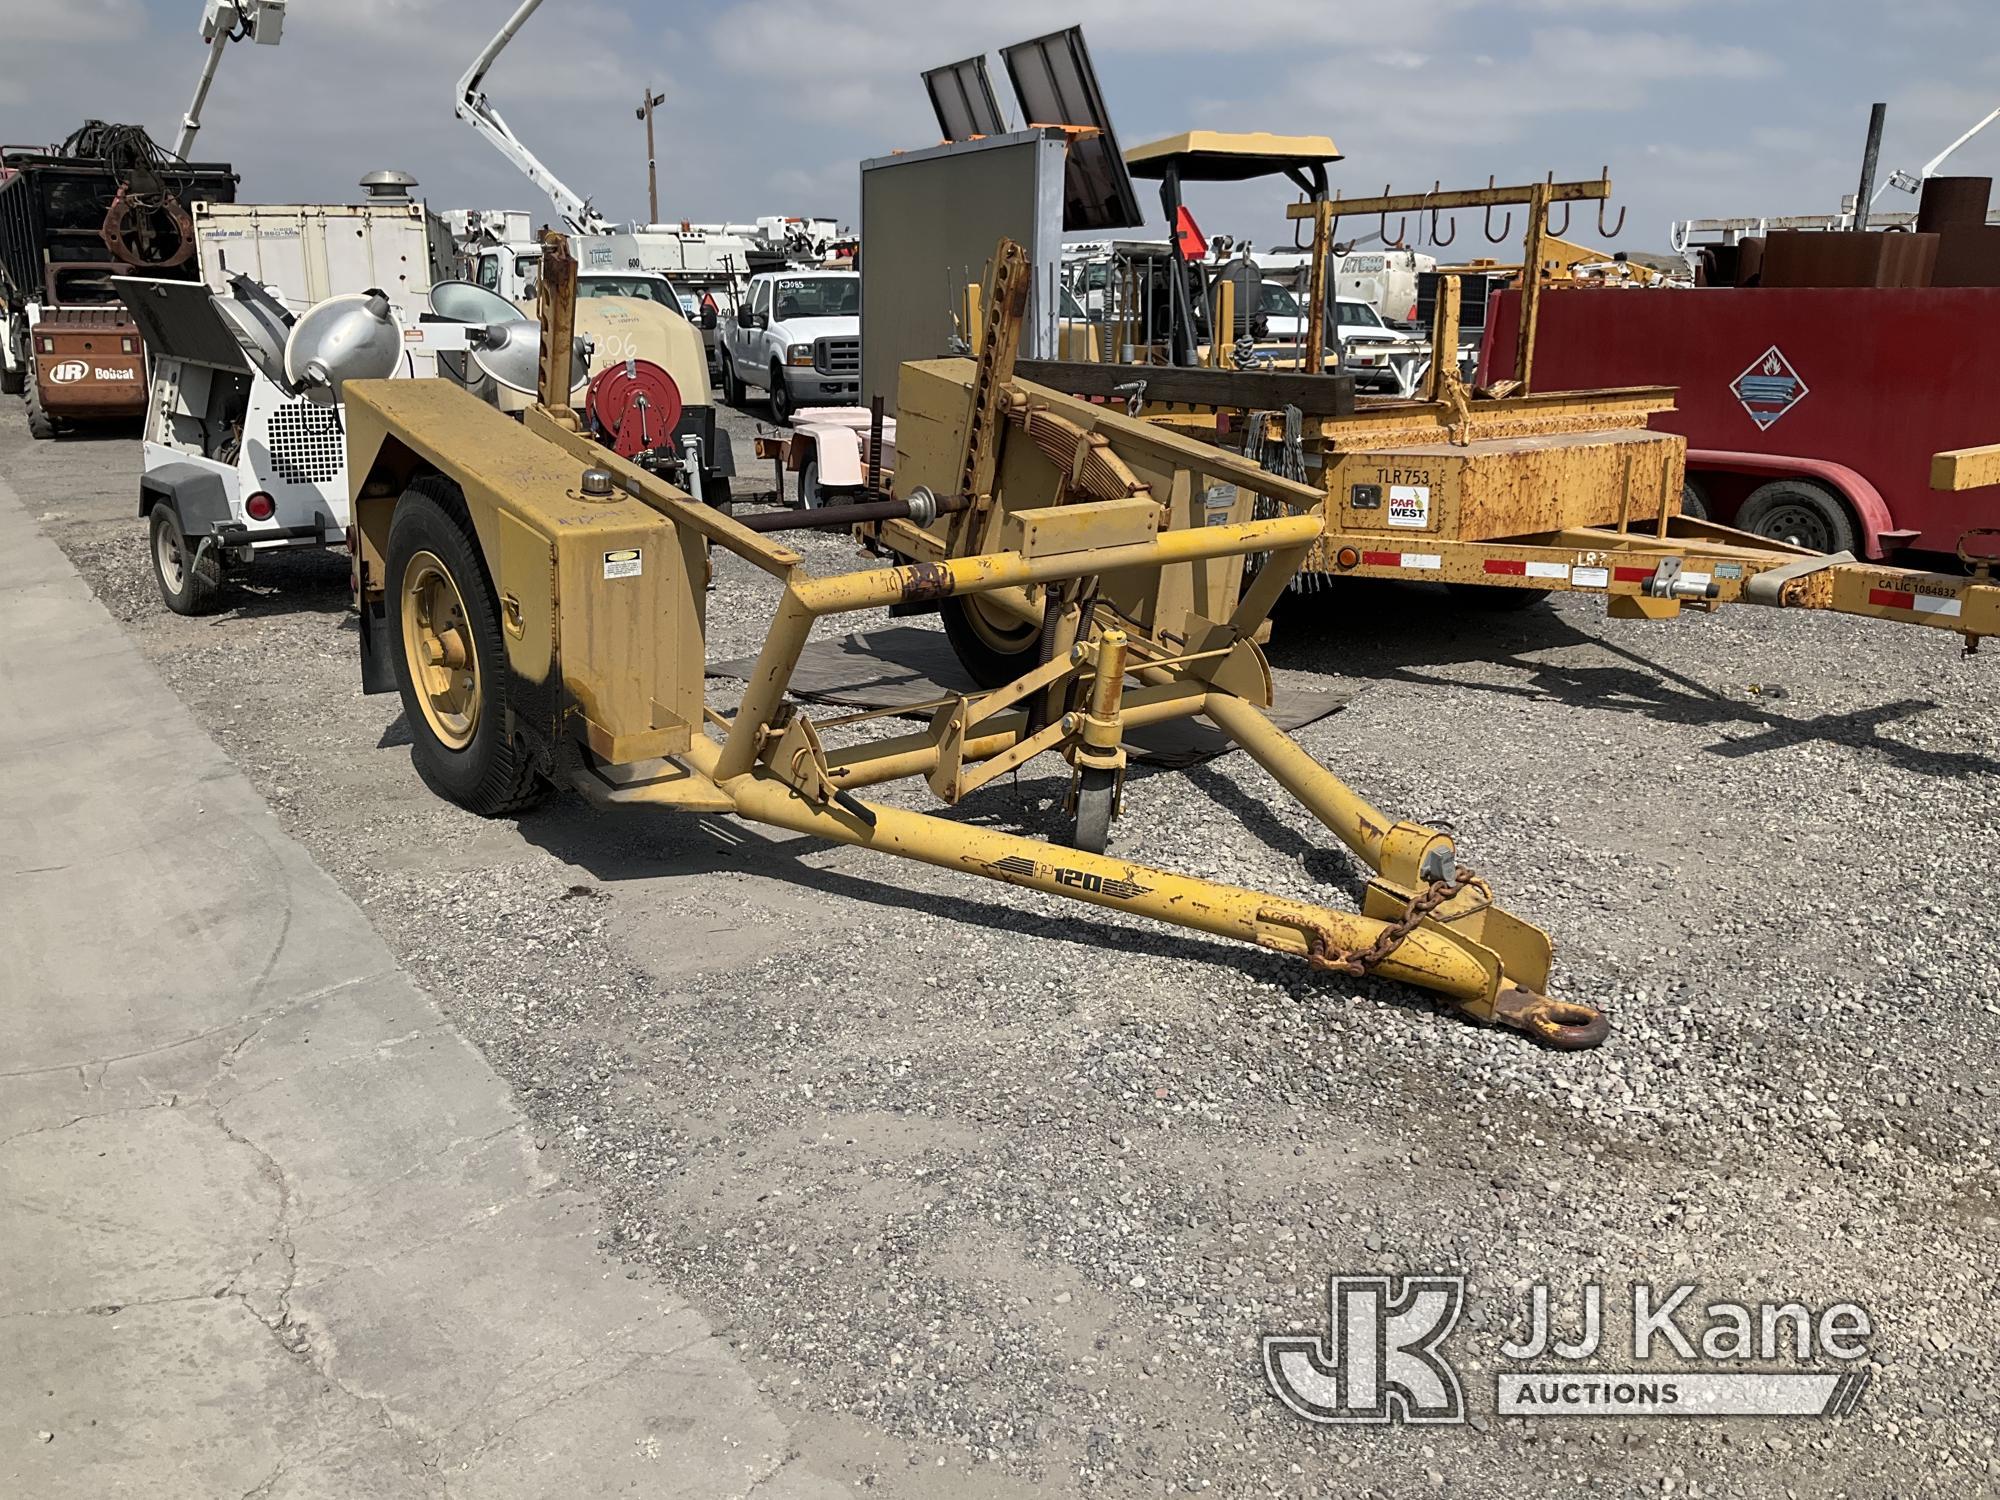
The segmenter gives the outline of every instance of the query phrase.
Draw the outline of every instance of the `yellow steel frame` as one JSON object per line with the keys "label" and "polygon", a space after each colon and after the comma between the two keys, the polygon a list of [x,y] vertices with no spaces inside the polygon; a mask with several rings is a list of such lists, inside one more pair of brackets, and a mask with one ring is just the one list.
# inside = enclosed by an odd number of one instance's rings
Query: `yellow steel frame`
{"label": "yellow steel frame", "polygon": [[[934,370],[915,399],[906,375],[902,431],[933,430],[942,461],[982,502],[949,518],[958,552],[866,571],[815,577],[795,554],[596,444],[548,405],[532,406],[510,437],[474,397],[440,382],[350,382],[346,388],[362,608],[380,599],[395,494],[428,469],[457,482],[507,621],[511,670],[536,662],[559,684],[567,735],[588,751],[573,782],[600,803],[730,812],[762,822],[1296,955],[1329,972],[1378,974],[1440,993],[1478,1021],[1511,1026],[1561,1048],[1597,1045],[1609,1024],[1596,1009],[1546,996],[1553,949],[1546,933],[1500,908],[1488,883],[1461,869],[1449,834],[1385,815],[1299,748],[1269,719],[1270,675],[1254,640],[1276,598],[1323,534],[1322,495],[1224,451],[1008,378],[1011,344],[999,322],[962,384]],[[1360,912],[1347,912],[859,799],[856,789],[922,775],[950,802],[1002,771],[1053,749],[1081,768],[1117,769],[1129,730],[1198,715],[1242,747],[1374,872]],[[1060,603],[1065,647],[1000,689],[943,704],[927,729],[836,747],[787,694],[802,651],[820,621],[866,610],[979,595],[1019,608]],[[658,594],[622,628],[618,588],[573,565],[565,548],[579,534],[584,554],[612,535],[646,552],[654,588],[700,597],[700,540],[739,556],[783,584],[762,650],[733,714],[706,703],[688,726],[675,672],[634,683],[628,658],[661,605],[683,621],[699,607]],[[1080,585],[1105,578],[1161,580],[1257,553],[1264,562],[1247,588],[1181,588],[1174,638],[1150,630]],[[1132,466],[1173,475],[1176,494],[1204,475],[1259,495],[1280,514],[1212,524],[1134,526],[1134,510],[1163,507]],[[1069,443],[1054,494],[1030,497],[1027,517],[1074,516],[1064,527],[1025,527],[1001,492]],[[544,616],[521,603],[521,567],[534,582],[553,569],[562,582]],[[1034,441],[1013,469],[1004,449],[1021,432]],[[612,495],[580,480],[585,468],[608,472]],[[551,541],[508,546],[517,531]]]}
{"label": "yellow steel frame", "polygon": [[[593,451],[574,433],[537,423],[542,435],[611,470],[621,490],[783,579],[784,589],[755,669],[733,715],[715,712],[686,753],[626,771],[594,766],[578,783],[602,802],[727,810],[790,830],[914,859],[1300,956],[1330,970],[1374,944],[1427,888],[1458,873],[1450,835],[1384,815],[1300,749],[1253,701],[1222,685],[1227,664],[1256,652],[1250,640],[1278,589],[1254,587],[1220,629],[1228,644],[1173,661],[1134,655],[1123,674],[1137,680],[1096,717],[1125,729],[1199,715],[1244,748],[1377,874],[1358,915],[857,799],[851,789],[934,772],[949,760],[1008,768],[1084,734],[1087,711],[1060,718],[1036,740],[1023,713],[1008,711],[1049,679],[1095,682],[1109,620],[1089,621],[1071,657],[943,713],[932,729],[831,751],[786,695],[812,628],[824,619],[919,600],[1055,585],[1117,569],[1167,568],[1211,558],[1269,554],[1261,579],[1284,580],[1320,535],[1315,496],[1270,475],[1254,479],[1268,496],[1304,510],[1269,519],[1162,533],[1152,541],[1031,559],[1004,550],[824,578],[625,462]],[[1501,910],[1485,882],[1474,882],[1430,913],[1375,968],[1381,975],[1442,993],[1480,1021],[1514,1026],[1560,1046],[1594,1045],[1606,1028],[1597,1011],[1545,997],[1553,950],[1545,933]],[[947,722],[971,726],[955,738],[940,730]]]}

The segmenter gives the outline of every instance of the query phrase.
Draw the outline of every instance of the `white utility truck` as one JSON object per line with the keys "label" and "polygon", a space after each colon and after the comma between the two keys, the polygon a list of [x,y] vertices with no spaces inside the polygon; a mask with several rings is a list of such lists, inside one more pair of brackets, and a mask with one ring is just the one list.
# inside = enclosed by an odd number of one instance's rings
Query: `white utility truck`
{"label": "white utility truck", "polygon": [[860,276],[852,271],[783,271],[752,276],[743,303],[722,330],[722,368],[724,400],[740,407],[752,388],[765,392],[773,420],[788,425],[799,406],[853,404],[860,394]]}

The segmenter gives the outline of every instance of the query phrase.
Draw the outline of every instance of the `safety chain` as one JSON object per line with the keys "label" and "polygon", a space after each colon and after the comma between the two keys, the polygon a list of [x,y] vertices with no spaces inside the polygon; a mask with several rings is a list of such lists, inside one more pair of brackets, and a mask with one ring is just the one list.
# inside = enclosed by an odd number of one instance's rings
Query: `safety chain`
{"label": "safety chain", "polygon": [[1358,976],[1366,975],[1394,954],[1417,927],[1438,907],[1467,888],[1483,884],[1472,870],[1456,866],[1454,878],[1432,881],[1424,892],[1413,898],[1405,914],[1395,922],[1387,924],[1367,948],[1343,952],[1329,948],[1322,932],[1309,932],[1308,960],[1315,968]]}

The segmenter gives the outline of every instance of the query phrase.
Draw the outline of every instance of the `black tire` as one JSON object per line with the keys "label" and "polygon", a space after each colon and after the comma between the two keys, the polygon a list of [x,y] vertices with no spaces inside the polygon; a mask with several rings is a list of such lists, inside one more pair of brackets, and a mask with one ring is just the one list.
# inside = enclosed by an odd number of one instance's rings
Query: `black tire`
{"label": "black tire", "polygon": [[39,440],[52,440],[56,434],[56,424],[42,403],[37,380],[29,377],[25,382],[25,398],[27,413],[27,424],[32,437]]}
{"label": "black tire", "polygon": [[[547,790],[525,748],[508,732],[510,682],[497,602],[456,484],[431,475],[417,480],[398,501],[390,529],[387,564],[389,645],[412,742],[412,760],[423,779],[436,793],[478,815],[492,817],[519,810],[537,802]],[[428,696],[414,682],[411,655],[405,644],[404,599],[415,582],[412,564],[425,557],[437,560],[463,604],[464,624],[476,673],[476,712],[465,744],[449,744],[432,723]]]}
{"label": "black tire", "polygon": [[703,499],[706,504],[725,513],[729,512],[732,502],[731,480],[728,476],[714,475],[703,475]]}
{"label": "black tire", "polygon": [[771,381],[768,391],[771,419],[779,425],[790,427],[796,408],[781,366],[774,364],[770,373]]}
{"label": "black tire", "polygon": [[1712,518],[1704,488],[1693,478],[1685,478],[1683,486],[1680,514],[1689,519],[1706,521]]}
{"label": "black tire", "polygon": [[1781,478],[1753,491],[1737,512],[1736,527],[1764,537],[1825,553],[1854,552],[1858,544],[1856,523],[1842,500],[1832,491],[1814,482]]}
{"label": "black tire", "polygon": [[1542,603],[1550,596],[1551,590],[1536,588],[1521,588],[1452,582],[1445,585],[1456,600],[1471,608],[1499,612],[1520,612]]}
{"label": "black tire", "polygon": [[216,609],[223,578],[221,560],[214,547],[201,551],[184,536],[177,512],[170,504],[156,504],[149,515],[149,553],[155,578],[163,601],[172,612],[185,616],[201,615]]}
{"label": "black tire", "polygon": [[4,359],[0,359],[0,394],[14,395],[23,392],[27,355],[26,351],[14,345],[4,318],[0,318],[0,341],[7,341],[9,352],[16,356],[16,362],[9,366]]}
{"label": "black tire", "polygon": [[733,361],[725,353],[720,360],[721,383],[723,400],[727,405],[740,408],[745,403],[745,387],[735,371]]}
{"label": "black tire", "polygon": [[1103,769],[1087,767],[1080,770],[1072,846],[1086,852],[1101,854],[1107,849],[1116,796],[1117,773]]}
{"label": "black tire", "polygon": [[991,690],[1008,684],[1036,665],[1040,627],[1014,622],[1002,627],[991,613],[973,613],[983,607],[969,598],[948,597],[939,603],[944,630],[961,664],[979,687]]}

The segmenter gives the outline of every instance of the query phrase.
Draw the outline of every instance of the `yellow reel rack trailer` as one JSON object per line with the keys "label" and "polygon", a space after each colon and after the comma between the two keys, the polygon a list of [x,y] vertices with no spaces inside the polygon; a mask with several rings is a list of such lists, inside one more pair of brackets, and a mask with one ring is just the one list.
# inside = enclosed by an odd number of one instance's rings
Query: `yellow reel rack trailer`
{"label": "yellow reel rack trailer", "polygon": [[[1322,495],[1215,447],[1012,378],[1011,363],[1029,278],[1019,247],[1002,245],[989,286],[982,356],[904,366],[890,499],[734,520],[617,457],[578,431],[547,349],[568,350],[574,265],[560,236],[548,237],[540,286],[544,349],[541,399],[516,422],[443,381],[350,382],[346,385],[355,598],[362,617],[364,687],[402,694],[418,769],[440,794],[489,816],[525,805],[558,775],[601,803],[722,812],[1291,953],[1326,971],[1377,974],[1444,994],[1471,1016],[1571,1049],[1601,1042],[1608,1023],[1595,1008],[1546,997],[1552,950],[1547,934],[1502,909],[1487,882],[1461,867],[1449,834],[1381,814],[1270,723],[1270,671],[1254,640],[1273,602],[1322,535]],[[1123,773],[1125,732],[1142,725],[1198,715],[1243,746],[1375,872],[1359,914],[1138,865],[1100,853]],[[1033,617],[1046,644],[1010,682],[942,704],[925,729],[849,743],[786,696],[787,683],[816,624],[844,614],[928,600]],[[918,776],[948,805],[1040,754],[1069,760],[1079,845],[1066,847],[863,800],[862,789]],[[733,715],[704,701],[706,547],[738,555],[784,585],[755,673]],[[828,520],[869,521],[920,554],[898,565],[820,578],[765,531]],[[1224,488],[1235,497],[1224,514],[1209,503]],[[1253,497],[1280,513],[1253,518]],[[1245,587],[1243,559],[1263,559]]]}
{"label": "yellow reel rack trailer", "polygon": [[[1312,225],[1309,300],[1301,370],[1237,368],[1213,357],[1203,369],[1045,361],[1022,364],[1026,377],[1085,399],[1119,402],[1154,424],[1200,441],[1222,444],[1323,494],[1327,532],[1291,585],[1306,593],[1348,576],[1438,582],[1479,591],[1490,603],[1527,603],[1557,590],[1603,595],[1613,617],[1660,619],[1734,603],[1831,611],[1958,632],[1970,650],[2000,629],[2000,596],[1983,567],[1957,573],[1905,569],[1810,551],[1682,515],[1685,441],[1647,426],[1652,415],[1673,409],[1674,391],[1665,387],[1543,392],[1532,387],[1541,277],[1523,276],[1517,365],[1509,378],[1475,390],[1459,378],[1460,274],[1442,269],[1422,399],[1357,397],[1326,368],[1326,288],[1339,222],[1359,219],[1393,243],[1413,216],[1438,222],[1450,212],[1524,212],[1520,262],[1478,267],[1482,275],[1541,265],[1558,205],[1565,230],[1575,203],[1604,203],[1612,193],[1608,172],[1598,179],[1346,198],[1315,191],[1287,211],[1294,223]],[[1175,182],[1238,181],[1269,174],[1323,185],[1331,141],[1202,131],[1132,149],[1128,162]],[[1231,326],[1230,287],[1218,284],[1217,325]],[[1980,563],[1993,538],[1973,536],[1968,564]],[[1033,650],[1032,636],[1015,635],[1016,649]],[[1660,289],[1631,295],[1693,295]]]}

